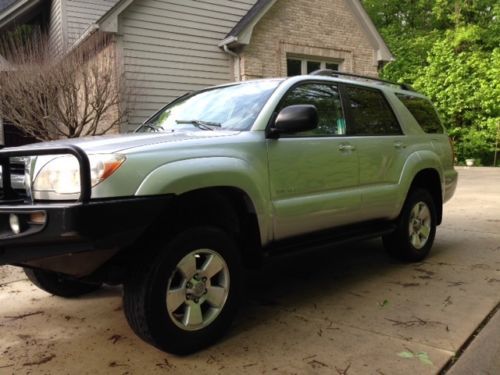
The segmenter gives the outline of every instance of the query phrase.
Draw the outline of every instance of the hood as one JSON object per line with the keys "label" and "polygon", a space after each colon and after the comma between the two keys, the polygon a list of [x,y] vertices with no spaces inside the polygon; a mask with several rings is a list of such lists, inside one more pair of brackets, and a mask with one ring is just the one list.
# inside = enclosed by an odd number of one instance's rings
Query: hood
{"label": "hood", "polygon": [[138,147],[167,143],[216,138],[240,134],[236,131],[225,131],[221,130],[211,131],[178,131],[155,133],[138,133],[110,135],[59,140],[32,144],[22,148],[36,149],[47,147],[52,147],[70,145],[75,145],[80,147],[88,153],[106,153],[121,152]]}

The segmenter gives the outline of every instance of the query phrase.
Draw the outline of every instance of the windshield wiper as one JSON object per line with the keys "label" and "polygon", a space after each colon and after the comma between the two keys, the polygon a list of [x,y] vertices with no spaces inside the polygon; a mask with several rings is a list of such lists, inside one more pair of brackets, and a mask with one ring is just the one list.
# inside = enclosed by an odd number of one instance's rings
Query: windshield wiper
{"label": "windshield wiper", "polygon": [[161,128],[156,126],[154,125],[156,124],[148,123],[143,123],[140,127],[140,129],[145,128],[152,130],[154,132],[159,132]]}
{"label": "windshield wiper", "polygon": [[211,122],[199,120],[176,120],[177,125],[178,124],[190,124],[195,126],[200,129],[205,130],[215,130],[215,128],[221,128],[222,124],[221,123]]}

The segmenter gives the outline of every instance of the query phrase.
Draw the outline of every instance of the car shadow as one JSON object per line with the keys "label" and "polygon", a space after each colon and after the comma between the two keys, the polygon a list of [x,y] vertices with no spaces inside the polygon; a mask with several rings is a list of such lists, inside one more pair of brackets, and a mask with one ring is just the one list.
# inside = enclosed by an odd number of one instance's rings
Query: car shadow
{"label": "car shadow", "polygon": [[[401,269],[410,271],[434,260],[446,252],[453,251],[452,243],[441,244],[436,243],[426,262],[412,264],[400,262],[389,257],[383,247],[381,239],[374,239],[330,248],[325,250],[279,259],[274,259],[260,269],[248,272],[245,279],[245,291],[237,321],[226,339],[237,336],[257,325],[264,325],[275,320],[277,315],[304,310],[325,300],[338,301],[348,295],[363,297],[370,293],[376,293],[378,290],[369,290],[369,286],[386,282],[393,275],[400,275]],[[341,306],[339,301],[339,309],[346,308]]]}

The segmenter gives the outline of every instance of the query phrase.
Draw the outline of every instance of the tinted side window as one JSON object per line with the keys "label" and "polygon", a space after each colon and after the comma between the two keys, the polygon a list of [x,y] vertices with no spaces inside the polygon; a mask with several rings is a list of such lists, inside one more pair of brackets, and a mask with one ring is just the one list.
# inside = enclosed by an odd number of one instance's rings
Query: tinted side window
{"label": "tinted side window", "polygon": [[300,133],[301,136],[323,136],[342,135],[346,134],[346,130],[345,121],[342,109],[340,96],[337,85],[317,84],[311,83],[298,86],[290,91],[286,96],[280,107],[280,110],[291,105],[308,104],[315,105],[318,111],[319,119],[318,128],[308,132]]}
{"label": "tinted side window", "polygon": [[346,86],[347,100],[350,112],[352,124],[354,128],[353,130],[356,135],[398,135],[402,134],[401,129],[393,112],[382,93],[380,91],[361,87],[350,86]]}
{"label": "tinted side window", "polygon": [[445,133],[437,113],[431,102],[425,99],[409,95],[399,94],[395,94],[411,113],[414,117],[423,130],[427,133]]}

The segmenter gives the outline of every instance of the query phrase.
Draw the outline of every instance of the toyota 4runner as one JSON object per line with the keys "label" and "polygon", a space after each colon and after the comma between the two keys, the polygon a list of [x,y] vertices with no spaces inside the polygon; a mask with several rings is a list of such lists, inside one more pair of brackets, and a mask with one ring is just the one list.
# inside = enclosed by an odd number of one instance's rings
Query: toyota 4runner
{"label": "toyota 4runner", "polygon": [[243,268],[257,266],[266,258],[327,247],[334,251],[337,243],[380,236],[389,254],[403,261],[420,261],[428,255],[443,214],[443,204],[453,196],[457,182],[452,146],[430,101],[409,87],[375,79],[330,71],[320,71],[308,76],[243,82],[214,87],[185,95],[164,107],[132,134],[50,142],[1,150],[2,196],[0,203],[0,263],[23,267],[29,279],[40,288],[57,296],[72,297],[93,291],[104,283],[124,285],[124,311],[131,328],[144,340],[165,351],[184,355],[209,345],[225,333],[235,315],[241,293]]}

